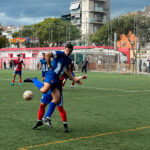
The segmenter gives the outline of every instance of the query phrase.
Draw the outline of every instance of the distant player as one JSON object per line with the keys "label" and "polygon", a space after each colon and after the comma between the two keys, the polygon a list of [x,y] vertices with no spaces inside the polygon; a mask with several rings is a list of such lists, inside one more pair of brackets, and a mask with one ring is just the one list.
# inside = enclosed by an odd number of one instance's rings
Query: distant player
{"label": "distant player", "polygon": [[48,70],[48,66],[45,58],[45,53],[42,53],[42,59],[40,59],[40,62],[38,70],[40,70],[41,68],[42,74],[42,79],[44,82],[45,78],[45,74]]}
{"label": "distant player", "polygon": [[26,66],[25,65],[23,61],[20,57],[20,54],[18,54],[17,57],[18,58],[13,60],[14,68],[13,80],[12,81],[11,86],[14,86],[15,79],[17,74],[19,75],[19,84],[21,87],[22,83],[22,65]]}

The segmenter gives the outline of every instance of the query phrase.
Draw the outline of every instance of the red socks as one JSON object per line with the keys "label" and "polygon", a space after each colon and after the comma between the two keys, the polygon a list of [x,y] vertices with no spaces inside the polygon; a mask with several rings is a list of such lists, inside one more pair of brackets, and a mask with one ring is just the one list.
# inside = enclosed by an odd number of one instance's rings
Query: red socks
{"label": "red socks", "polygon": [[[65,111],[63,107],[64,106],[61,106],[57,107],[57,108],[60,114],[61,118],[63,122],[67,122],[66,112]],[[44,116],[45,110],[46,105],[42,104],[40,104],[40,106],[38,114],[38,120],[42,120],[43,116]]]}
{"label": "red socks", "polygon": [[67,122],[67,120],[66,113],[63,107],[64,106],[58,106],[57,108],[60,114],[61,118],[63,122]]}
{"label": "red socks", "polygon": [[38,120],[42,120],[43,116],[44,116],[45,110],[46,105],[42,104],[40,104],[40,106],[38,114]]}
{"label": "red socks", "polygon": [[72,85],[73,86],[74,86],[75,82],[73,80]]}

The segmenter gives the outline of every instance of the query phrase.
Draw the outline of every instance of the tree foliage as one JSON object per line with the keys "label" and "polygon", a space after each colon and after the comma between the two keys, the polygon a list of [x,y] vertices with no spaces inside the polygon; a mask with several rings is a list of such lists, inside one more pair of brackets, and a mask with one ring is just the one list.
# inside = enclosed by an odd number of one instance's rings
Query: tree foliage
{"label": "tree foliage", "polygon": [[114,34],[116,31],[117,35],[117,40],[121,40],[120,39],[123,34],[125,34],[129,41],[130,42],[131,42],[129,36],[128,36],[130,31],[131,32],[135,35],[141,45],[142,43],[143,45],[143,41],[148,42],[146,41],[150,41],[150,18],[142,15],[140,14],[136,14],[132,15],[128,15],[120,17],[117,17],[113,19],[109,22],[108,22],[96,33],[92,36],[91,36],[90,40],[93,42],[97,42],[102,43],[105,45],[107,45],[109,40],[114,41]]}
{"label": "tree foliage", "polygon": [[78,29],[70,23],[68,22],[62,21],[61,19],[57,18],[46,18],[45,20],[37,24],[34,24],[30,26],[24,26],[24,28],[18,32],[15,32],[13,35],[13,37],[29,37],[35,39],[33,38],[38,38],[40,43],[40,46],[49,46],[50,44],[50,43],[54,46],[62,46],[63,43],[66,43],[66,41],[72,41],[80,38],[81,37],[80,30]]}
{"label": "tree foliage", "polygon": [[0,36],[0,48],[7,48],[5,47],[9,46],[9,40],[5,37],[7,36]]}

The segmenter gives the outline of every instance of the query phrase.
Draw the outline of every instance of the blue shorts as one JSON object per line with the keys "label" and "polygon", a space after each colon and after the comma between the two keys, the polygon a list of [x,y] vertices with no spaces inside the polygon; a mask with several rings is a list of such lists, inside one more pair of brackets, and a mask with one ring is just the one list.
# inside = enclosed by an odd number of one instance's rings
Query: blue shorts
{"label": "blue shorts", "polygon": [[22,75],[22,71],[14,71],[14,74],[17,75],[17,74],[21,76]]}
{"label": "blue shorts", "polygon": [[54,88],[58,86],[59,86],[60,82],[59,77],[57,77],[57,76],[51,69],[49,72],[48,70],[45,74],[45,81],[44,82],[48,83],[53,87],[51,88],[55,87]]}
{"label": "blue shorts", "polygon": [[42,71],[42,77],[45,77],[46,71]]}
{"label": "blue shorts", "polygon": [[[46,94],[43,94],[41,99],[41,103],[48,104],[51,102],[52,98],[51,92],[53,91],[49,90]],[[60,100],[58,104],[56,105],[59,106],[63,106],[63,100],[62,89],[60,92]]]}

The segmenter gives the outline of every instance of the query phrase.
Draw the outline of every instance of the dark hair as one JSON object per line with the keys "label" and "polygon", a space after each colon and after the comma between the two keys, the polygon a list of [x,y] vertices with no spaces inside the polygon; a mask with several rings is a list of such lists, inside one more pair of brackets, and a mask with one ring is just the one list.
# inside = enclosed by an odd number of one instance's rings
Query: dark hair
{"label": "dark hair", "polygon": [[42,53],[42,55],[45,55],[45,53]]}
{"label": "dark hair", "polygon": [[16,55],[19,57],[20,55],[21,54]]}
{"label": "dark hair", "polygon": [[69,48],[69,49],[73,50],[73,45],[69,43],[67,44],[66,44],[65,48]]}

